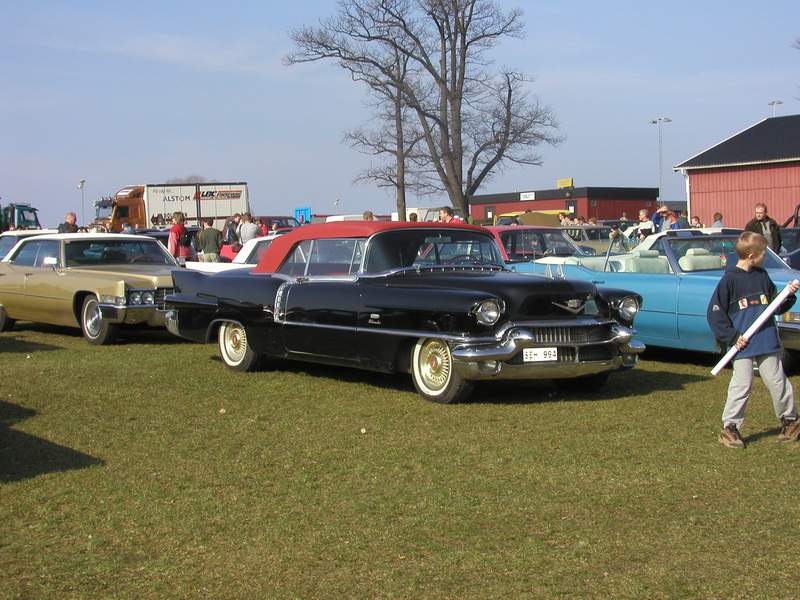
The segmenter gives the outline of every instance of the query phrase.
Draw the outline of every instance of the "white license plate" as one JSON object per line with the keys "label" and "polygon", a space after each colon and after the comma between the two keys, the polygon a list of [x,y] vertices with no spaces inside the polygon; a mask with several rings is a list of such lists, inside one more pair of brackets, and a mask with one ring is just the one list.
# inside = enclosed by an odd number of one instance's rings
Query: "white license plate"
{"label": "white license plate", "polygon": [[535,362],[556,361],[558,357],[557,352],[557,348],[525,348],[523,351],[523,362]]}

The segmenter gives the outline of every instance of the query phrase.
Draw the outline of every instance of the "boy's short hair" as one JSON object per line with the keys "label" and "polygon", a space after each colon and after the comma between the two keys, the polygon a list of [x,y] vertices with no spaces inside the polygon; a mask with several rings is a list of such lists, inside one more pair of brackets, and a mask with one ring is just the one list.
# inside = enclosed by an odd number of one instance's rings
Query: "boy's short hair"
{"label": "boy's short hair", "polygon": [[735,248],[737,255],[740,259],[745,259],[751,254],[758,255],[766,249],[767,245],[767,240],[763,235],[750,231],[744,231],[739,237],[736,243]]}

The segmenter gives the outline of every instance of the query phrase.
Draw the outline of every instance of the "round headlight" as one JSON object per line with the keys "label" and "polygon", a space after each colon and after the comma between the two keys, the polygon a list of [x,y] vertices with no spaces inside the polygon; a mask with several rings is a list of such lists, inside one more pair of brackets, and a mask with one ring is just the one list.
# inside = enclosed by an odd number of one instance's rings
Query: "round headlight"
{"label": "round headlight", "polygon": [[502,308],[499,302],[495,300],[485,300],[480,303],[475,310],[475,316],[479,323],[489,326],[497,323],[502,313]]}
{"label": "round headlight", "polygon": [[633,321],[639,310],[639,304],[635,297],[627,296],[621,300],[618,307],[618,311],[622,319],[629,322]]}
{"label": "round headlight", "polygon": [[142,295],[142,303],[150,305],[154,304],[154,296],[153,292],[143,292]]}
{"label": "round headlight", "polygon": [[136,305],[142,304],[142,294],[139,292],[133,292],[130,296],[130,303]]}

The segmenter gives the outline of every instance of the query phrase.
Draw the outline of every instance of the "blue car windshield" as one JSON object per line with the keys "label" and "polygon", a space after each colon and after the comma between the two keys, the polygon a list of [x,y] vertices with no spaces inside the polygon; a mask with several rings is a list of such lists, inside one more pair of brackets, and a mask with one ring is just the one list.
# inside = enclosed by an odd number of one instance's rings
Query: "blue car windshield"
{"label": "blue car windshield", "polygon": [[[682,272],[689,272],[722,270],[726,269],[728,265],[735,264],[738,259],[735,250],[735,246],[738,236],[719,236],[713,237],[705,236],[697,237],[667,239]],[[763,267],[767,269],[780,270],[788,270],[789,268],[781,259],[769,249]]]}
{"label": "blue car windshield", "polygon": [[453,229],[434,229],[426,227],[388,231],[375,235],[368,247],[365,265],[365,273],[380,273],[395,269],[409,267],[454,266],[500,266],[504,264],[493,237],[476,231]]}

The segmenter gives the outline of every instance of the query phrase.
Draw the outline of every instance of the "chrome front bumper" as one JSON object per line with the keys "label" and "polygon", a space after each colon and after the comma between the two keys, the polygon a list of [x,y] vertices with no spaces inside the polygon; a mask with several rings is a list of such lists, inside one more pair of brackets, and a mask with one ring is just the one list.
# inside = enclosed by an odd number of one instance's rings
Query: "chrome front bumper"
{"label": "chrome front bumper", "polygon": [[[549,379],[574,378],[609,371],[634,367],[638,360],[638,355],[646,349],[643,343],[633,339],[634,331],[621,325],[615,325],[612,329],[612,337],[606,340],[596,341],[544,343],[536,341],[534,334],[520,327],[509,328],[496,344],[457,344],[452,348],[453,366],[457,373],[466,380],[492,379]],[[534,362],[508,363],[527,348],[557,347],[559,354],[566,353],[574,358],[565,360]],[[610,356],[601,360],[581,360],[582,349],[612,346]]]}
{"label": "chrome front bumper", "polygon": [[110,304],[99,304],[101,315],[103,320],[110,323],[123,324],[140,324],[145,323],[150,326],[161,327],[165,326],[165,318],[166,312],[154,305],[140,306],[142,305],[130,306],[122,306]]}

